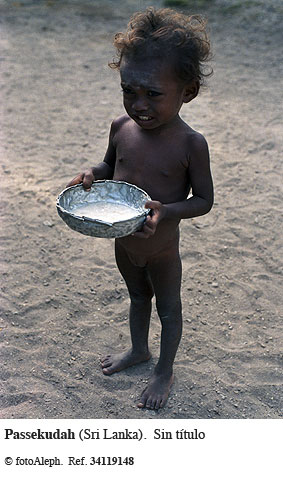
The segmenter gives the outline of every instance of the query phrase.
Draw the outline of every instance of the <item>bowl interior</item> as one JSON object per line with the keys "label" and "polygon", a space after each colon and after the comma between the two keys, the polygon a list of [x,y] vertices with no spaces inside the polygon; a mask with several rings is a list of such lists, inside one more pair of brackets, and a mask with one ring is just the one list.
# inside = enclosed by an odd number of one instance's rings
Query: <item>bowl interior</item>
{"label": "bowl interior", "polygon": [[118,221],[133,219],[149,212],[144,206],[145,202],[151,198],[140,188],[125,182],[119,181],[95,181],[92,186],[90,191],[85,191],[81,184],[67,188],[59,196],[57,205],[65,212],[70,213],[76,217],[83,217],[83,219],[90,219],[102,221],[107,221],[111,223]]}

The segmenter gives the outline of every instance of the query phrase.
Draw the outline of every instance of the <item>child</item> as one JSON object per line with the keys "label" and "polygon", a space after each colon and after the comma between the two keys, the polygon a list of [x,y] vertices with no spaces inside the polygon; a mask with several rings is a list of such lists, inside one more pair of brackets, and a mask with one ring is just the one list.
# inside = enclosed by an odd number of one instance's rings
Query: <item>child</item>
{"label": "child", "polygon": [[[109,66],[119,68],[126,114],[112,122],[108,147],[104,161],[95,167],[82,172],[71,181],[68,186],[83,182],[84,189],[88,190],[94,180],[109,179],[125,181],[143,189],[153,198],[144,205],[152,210],[141,231],[115,241],[116,262],[128,288],[130,299],[129,319],[132,347],[124,353],[108,355],[101,360],[102,371],[106,376],[149,359],[148,336],[152,296],[156,297],[156,306],[162,326],[160,356],[153,375],[138,404],[139,408],[159,409],[166,403],[173,380],[173,364],[182,333],[182,320],[180,291],[181,283],[181,263],[179,253],[179,223],[181,219],[198,217],[209,212],[213,203],[213,185],[210,171],[208,147],[204,137],[189,126],[180,118],[179,111],[183,103],[188,103],[196,97],[203,78],[202,64],[209,56],[209,46],[203,20],[198,17],[189,17],[169,9],[156,10],[151,7],[144,12],[135,14],[129,23],[127,32],[116,34],[114,44],[120,57]],[[192,188],[192,197],[186,198]]]}

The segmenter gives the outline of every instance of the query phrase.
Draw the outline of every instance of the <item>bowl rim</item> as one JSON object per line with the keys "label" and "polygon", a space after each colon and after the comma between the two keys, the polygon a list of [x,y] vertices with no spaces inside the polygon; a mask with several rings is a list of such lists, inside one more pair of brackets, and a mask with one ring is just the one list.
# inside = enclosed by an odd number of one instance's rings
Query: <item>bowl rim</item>
{"label": "bowl rim", "polygon": [[[113,227],[115,224],[120,223],[127,221],[128,222],[137,218],[137,216],[134,216],[126,220],[118,220],[113,223],[110,223],[106,221],[95,218],[91,218],[87,216],[81,216],[77,215],[66,209],[61,206],[60,200],[65,193],[71,191],[77,187],[83,187],[83,183],[78,183],[80,184],[73,185],[65,188],[58,196],[56,202],[56,207],[62,212],[80,221],[96,222],[101,223],[109,227]],[[101,184],[110,182],[110,183],[127,185],[136,189],[144,194],[148,200],[151,200],[150,196],[148,195],[146,191],[135,185],[125,181],[104,179],[104,180],[94,180],[91,187],[97,184]],[[143,212],[138,215],[140,216],[146,216],[150,213],[150,209],[144,208]]]}

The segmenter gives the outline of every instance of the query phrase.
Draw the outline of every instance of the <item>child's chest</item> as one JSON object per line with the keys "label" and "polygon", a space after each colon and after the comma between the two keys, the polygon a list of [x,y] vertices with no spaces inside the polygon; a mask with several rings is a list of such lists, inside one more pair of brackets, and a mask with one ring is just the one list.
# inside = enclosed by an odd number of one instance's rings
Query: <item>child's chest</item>
{"label": "child's chest", "polygon": [[188,157],[185,149],[179,141],[162,137],[155,139],[152,137],[140,137],[136,135],[135,136],[117,137],[116,144],[116,159],[114,177],[117,180],[124,180],[146,190],[153,199],[162,200],[171,200],[186,192],[188,185]]}

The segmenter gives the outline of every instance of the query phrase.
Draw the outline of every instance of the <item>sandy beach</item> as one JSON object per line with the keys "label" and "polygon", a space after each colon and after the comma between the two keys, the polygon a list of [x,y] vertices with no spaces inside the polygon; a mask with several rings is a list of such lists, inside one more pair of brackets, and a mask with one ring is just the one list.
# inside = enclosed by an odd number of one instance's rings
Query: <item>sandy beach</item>
{"label": "sandy beach", "polygon": [[0,417],[4,419],[77,419],[81,418],[104,419],[262,419],[282,417],[282,103],[280,52],[282,44],[283,11],[278,0],[251,2],[216,0],[205,7],[186,10],[207,15],[212,43],[214,74],[195,100],[182,108],[181,117],[194,128],[203,133],[209,143],[215,190],[215,206],[206,216],[181,222],[181,251],[183,266],[182,290],[184,329],[175,364],[175,381],[166,407],[158,412],[138,409],[136,404],[159,357],[160,324],[154,308],[150,332],[151,361],[107,377],[102,374],[99,359],[109,351],[126,349],[130,342],[128,323],[129,297],[115,262],[113,240],[87,237],[70,230],[57,215],[56,199],[68,181],[80,171],[101,161],[106,150],[111,120],[124,112],[118,74],[106,65],[113,57],[112,37],[115,33],[124,29],[131,14],[148,6],[164,6],[162,1],[133,1],[0,0],[1,54],[1,194]]}

